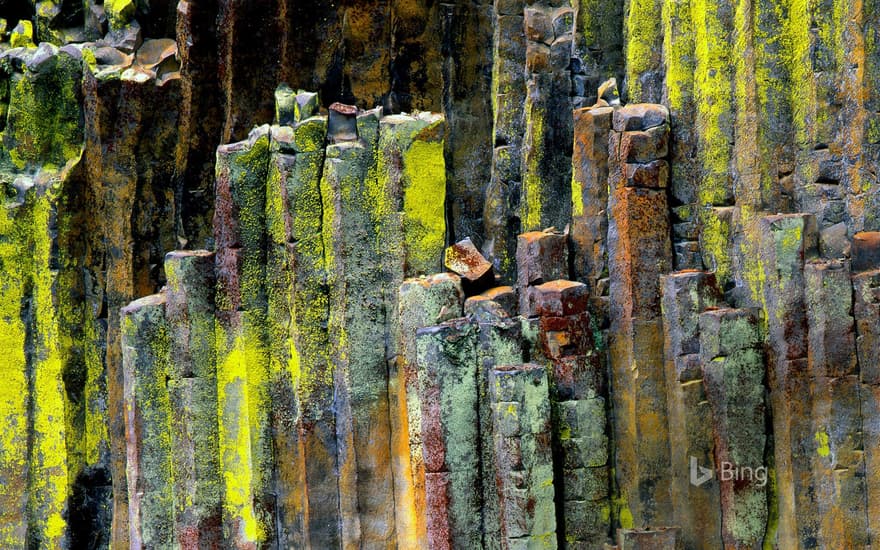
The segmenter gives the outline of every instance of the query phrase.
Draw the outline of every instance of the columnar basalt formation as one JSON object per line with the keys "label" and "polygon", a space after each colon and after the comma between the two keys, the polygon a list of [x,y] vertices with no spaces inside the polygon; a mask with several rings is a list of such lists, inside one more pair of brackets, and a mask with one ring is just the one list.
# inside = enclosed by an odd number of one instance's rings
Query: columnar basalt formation
{"label": "columnar basalt formation", "polygon": [[764,464],[765,432],[764,362],[761,331],[755,316],[748,311],[723,308],[702,313],[699,319],[702,378],[711,411],[714,441],[714,458],[720,475],[721,525],[722,539],[726,548],[761,548],[765,537],[767,521],[766,468]]}
{"label": "columnar basalt formation", "polygon": [[880,536],[880,221],[876,167],[880,150],[877,2],[503,0],[254,1],[0,0],[0,375],[0,548],[758,548],[870,548]]}
{"label": "columnar basalt formation", "polygon": [[610,311],[609,352],[616,452],[616,481],[620,497],[617,517],[623,526],[669,525],[671,521],[670,470],[666,384],[663,365],[663,327],[660,312],[660,284],[657,274],[672,270],[669,218],[666,190],[668,171],[666,160],[668,134],[667,113],[662,106],[638,104],[615,110],[609,141],[608,261],[610,278],[609,293]]}
{"label": "columnar basalt formation", "polygon": [[691,483],[689,475],[693,463],[699,473],[699,466],[712,464],[714,460],[714,447],[710,404],[707,398],[702,371],[700,315],[708,309],[721,305],[721,295],[713,274],[700,271],[678,271],[661,278],[662,308],[664,319],[665,376],[667,387],[667,404],[669,420],[670,462],[672,468],[670,493],[673,501],[680,504],[674,511],[674,521],[681,529],[681,537],[686,547],[705,548],[718,542],[721,531],[721,500],[716,478],[709,479],[697,486]]}

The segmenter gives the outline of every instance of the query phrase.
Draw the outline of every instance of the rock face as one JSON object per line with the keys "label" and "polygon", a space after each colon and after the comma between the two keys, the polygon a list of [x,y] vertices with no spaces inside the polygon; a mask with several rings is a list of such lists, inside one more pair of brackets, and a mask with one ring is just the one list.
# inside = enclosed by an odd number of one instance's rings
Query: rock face
{"label": "rock face", "polygon": [[89,0],[81,2],[0,0],[0,416],[0,548],[573,548],[876,548],[880,527],[880,144],[880,6],[873,2],[506,0],[487,1]]}

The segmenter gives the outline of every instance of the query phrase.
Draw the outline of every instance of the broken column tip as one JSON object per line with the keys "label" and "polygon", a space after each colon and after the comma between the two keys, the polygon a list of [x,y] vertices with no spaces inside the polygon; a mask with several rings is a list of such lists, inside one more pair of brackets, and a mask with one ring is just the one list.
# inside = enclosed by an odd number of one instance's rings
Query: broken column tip
{"label": "broken column tip", "polygon": [[472,296],[490,288],[495,282],[495,276],[493,266],[479,251],[469,237],[446,248],[444,255],[444,264],[446,268],[460,276],[466,294]]}

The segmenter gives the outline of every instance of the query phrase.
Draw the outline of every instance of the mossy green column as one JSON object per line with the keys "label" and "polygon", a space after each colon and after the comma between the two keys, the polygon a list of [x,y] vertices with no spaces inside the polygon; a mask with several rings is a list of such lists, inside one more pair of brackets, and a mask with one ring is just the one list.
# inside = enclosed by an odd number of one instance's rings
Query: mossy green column
{"label": "mossy green column", "polygon": [[419,371],[417,363],[416,333],[419,328],[461,317],[462,311],[463,294],[459,276],[449,273],[439,274],[405,280],[399,289],[398,314],[398,331],[399,352],[396,365],[398,390],[396,403],[391,404],[397,408],[400,421],[397,430],[406,430],[406,442],[398,441],[402,434],[395,436],[394,461],[403,461],[395,469],[395,484],[398,497],[397,518],[399,529],[409,526],[410,531],[399,534],[399,545],[403,540],[422,546],[427,543],[425,468],[422,444],[421,401],[419,395]]}
{"label": "mossy green column", "polygon": [[807,214],[765,216],[761,221],[762,251],[763,302],[767,325],[769,349],[767,374],[773,423],[774,464],[778,489],[778,522],[777,545],[788,547],[803,544],[816,536],[816,518],[810,470],[810,457],[798,450],[812,447],[813,434],[810,419],[810,393],[808,375],[808,331],[805,297],[804,262],[817,255],[818,236],[815,217]]}
{"label": "mossy green column", "polygon": [[221,467],[224,473],[223,494],[223,512],[224,534],[237,547],[263,543],[269,539],[274,524],[267,508],[268,484],[271,479],[272,450],[269,438],[268,359],[266,326],[267,304],[264,282],[266,266],[265,193],[269,159],[270,132],[267,125],[254,130],[247,141],[221,146],[217,152],[214,230],[216,249],[217,376]]}
{"label": "mossy green column", "polygon": [[493,426],[494,456],[499,502],[501,533],[501,548],[506,549],[523,547],[557,549],[553,462],[551,444],[551,407],[546,369],[538,364],[500,365],[489,372],[488,384]]}
{"label": "mossy green column", "polygon": [[[732,309],[718,309],[700,314],[699,323],[702,379],[710,409],[714,440],[715,473],[720,487],[722,517],[721,532],[725,548],[762,549],[768,519],[767,494],[768,472],[764,463],[766,438],[763,338],[758,320],[751,311]],[[695,470],[702,475],[701,465],[698,461]]]}
{"label": "mossy green column", "polygon": [[167,383],[171,373],[169,330],[165,317],[166,295],[156,294],[135,301],[121,309],[122,325],[122,363],[124,382],[123,394],[126,444],[126,474],[128,487],[129,539],[132,548],[172,547],[174,543],[174,473],[172,456],[176,452],[172,434],[172,412]]}
{"label": "mossy green column", "polygon": [[423,453],[425,468],[427,539],[430,547],[447,550],[454,548],[481,548],[482,516],[480,462],[479,416],[476,339],[476,328],[466,319],[457,319],[438,325],[417,330],[416,336]]}
{"label": "mossy green column", "polygon": [[810,448],[818,517],[817,540],[820,547],[840,545],[854,548],[863,547],[869,544],[865,461],[864,457],[862,401],[855,341],[855,324],[853,316],[853,289],[848,262],[839,260],[819,260],[805,264],[806,304],[809,332],[809,375],[812,400],[813,440]]}
{"label": "mossy green column", "polygon": [[[392,545],[396,537],[393,500],[393,483],[390,454],[391,449],[385,333],[386,317],[382,280],[386,267],[380,230],[387,223],[389,214],[376,199],[384,196],[384,190],[375,173],[371,174],[379,139],[379,117],[376,111],[359,115],[356,121],[357,135],[328,145],[321,183],[323,212],[322,231],[330,293],[328,330],[330,337],[330,357],[333,367],[339,478],[341,541],[343,547]],[[334,124],[334,116],[355,116],[331,114],[330,126]]]}
{"label": "mossy green column", "polygon": [[711,479],[696,487],[689,481],[690,461],[695,458],[700,466],[709,467],[712,461],[713,437],[710,405],[706,398],[701,369],[699,316],[707,309],[721,304],[721,295],[713,274],[699,271],[674,272],[661,278],[662,306],[664,334],[665,371],[671,458],[671,496],[675,506],[673,520],[681,529],[681,538],[687,547],[710,548],[721,544],[721,503],[717,479]]}
{"label": "mossy green column", "polygon": [[174,499],[174,543],[185,547],[189,545],[206,546],[222,544],[222,480],[219,453],[214,301],[215,285],[215,256],[209,251],[175,251],[166,255],[164,267],[167,279],[165,313],[169,341],[170,365],[167,384],[172,412],[171,428],[174,451],[172,456]]}

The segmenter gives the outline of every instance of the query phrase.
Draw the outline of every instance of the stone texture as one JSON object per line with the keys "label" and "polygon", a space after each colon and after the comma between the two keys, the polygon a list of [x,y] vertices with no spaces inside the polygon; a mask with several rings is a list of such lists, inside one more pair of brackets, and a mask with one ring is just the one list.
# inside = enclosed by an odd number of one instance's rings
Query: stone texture
{"label": "stone texture", "polygon": [[554,501],[554,478],[551,445],[551,414],[546,371],[541,365],[525,364],[517,366],[500,366],[490,371],[488,384],[494,435],[495,452],[494,456],[497,484],[502,542],[501,548],[513,548],[521,546],[544,548],[556,548],[556,523]]}
{"label": "stone texture", "polygon": [[[780,547],[866,546],[878,513],[876,232],[880,226],[876,165],[879,154],[877,3],[667,0],[628,2],[371,0],[353,3],[264,0],[38,1],[0,0],[0,332],[6,388],[0,395],[0,548],[349,546],[426,546],[428,526],[449,542],[447,519],[419,514],[418,477],[411,451],[411,367],[401,335],[464,314],[460,296],[440,305],[409,303],[410,323],[402,332],[398,292],[404,279],[440,271],[441,249],[468,236],[498,274],[470,296],[467,324],[476,332],[481,546],[499,544],[486,375],[499,364],[540,363],[549,375],[558,545],[599,548],[621,526],[625,544],[691,544],[693,529],[673,514],[646,525],[634,499],[656,504],[650,483],[632,491],[633,465],[650,457],[653,443],[635,455],[627,438],[608,437],[608,464],[565,477],[560,403],[579,426],[600,424],[603,412],[589,391],[615,402],[606,437],[622,431],[652,437],[668,428],[672,462],[669,511],[687,510],[677,489],[676,441],[699,442],[696,414],[707,407],[693,320],[711,300],[655,282],[674,268],[711,272],[729,305],[756,313],[766,327],[767,381],[773,425],[764,458],[774,470],[765,544]],[[552,225],[570,235],[570,262],[554,280],[571,278],[588,288],[588,313],[558,308],[554,297],[538,312],[539,284],[491,292],[517,280],[517,235]],[[144,394],[126,390],[126,378],[153,385],[148,407],[164,409],[174,477],[143,494],[132,487],[154,471],[144,434],[131,461],[126,454],[126,398],[144,405]],[[126,337],[121,307],[165,287],[168,359],[154,360],[149,329]],[[445,510],[459,480],[441,471],[424,502]],[[343,126],[326,155],[328,106],[339,103]],[[135,340],[141,371],[124,365],[123,339]],[[248,140],[255,124],[277,124]],[[646,220],[637,200],[656,205]],[[652,399],[662,381],[667,404]],[[167,367],[166,383],[147,374]],[[631,410],[617,397],[638,396]],[[357,185],[337,185],[344,171]],[[186,274],[190,259],[205,268]]]}
{"label": "stone texture", "polygon": [[715,471],[720,489],[722,517],[722,537],[725,547],[762,548],[768,516],[767,495],[768,472],[764,463],[765,432],[764,365],[761,335],[757,319],[747,310],[719,309],[701,314],[699,319],[700,337],[700,353],[706,397],[710,405],[714,440]]}
{"label": "stone texture", "polygon": [[710,479],[696,488],[689,479],[691,456],[696,459],[698,465],[711,466],[713,459],[714,440],[712,431],[711,410],[702,379],[700,337],[700,314],[721,304],[721,295],[713,274],[699,271],[674,272],[661,278],[665,361],[665,375],[667,390],[672,477],[671,496],[673,501],[682,504],[674,510],[674,523],[681,527],[680,538],[687,547],[710,547],[721,541],[721,503],[717,478]]}
{"label": "stone texture", "polygon": [[430,520],[427,527],[427,541],[433,547],[444,548],[479,547],[481,542],[481,502],[479,468],[479,399],[476,350],[476,334],[473,326],[459,320],[434,327],[424,328],[417,332],[416,339],[419,374],[419,394],[421,403],[422,439],[426,477],[425,492],[430,496],[426,511]]}

